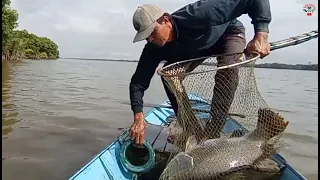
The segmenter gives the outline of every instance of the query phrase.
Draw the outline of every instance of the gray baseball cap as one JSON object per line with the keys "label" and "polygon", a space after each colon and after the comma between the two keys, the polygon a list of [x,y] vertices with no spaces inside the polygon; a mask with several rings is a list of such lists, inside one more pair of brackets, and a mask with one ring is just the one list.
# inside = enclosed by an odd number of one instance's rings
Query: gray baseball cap
{"label": "gray baseball cap", "polygon": [[149,37],[153,31],[154,28],[157,20],[164,14],[164,11],[156,5],[150,4],[144,4],[146,5],[139,6],[135,12],[133,16],[133,25],[137,32],[137,33],[134,38],[133,43],[144,40],[145,39]]}

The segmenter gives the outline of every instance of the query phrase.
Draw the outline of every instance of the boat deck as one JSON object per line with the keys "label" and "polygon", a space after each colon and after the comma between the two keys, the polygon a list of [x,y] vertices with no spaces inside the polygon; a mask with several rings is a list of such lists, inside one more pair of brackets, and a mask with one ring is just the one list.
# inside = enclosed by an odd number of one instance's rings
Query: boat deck
{"label": "boat deck", "polygon": [[[117,140],[116,140],[104,149],[98,154],[87,164],[69,179],[72,180],[129,180],[134,178],[134,174],[130,172],[125,168],[122,165],[119,158],[120,156],[121,143]],[[169,108],[165,108],[155,107],[145,114],[146,121],[148,122],[148,127],[146,133],[145,140],[151,144],[155,150],[163,152],[167,152],[172,150],[172,145],[167,140],[167,132],[165,132],[164,126],[168,125],[168,119],[172,118],[173,110]],[[272,157],[273,161],[277,163],[281,171],[281,175],[276,179],[285,180],[301,180],[305,179],[296,171],[290,166],[286,162],[282,156],[277,154]],[[230,134],[235,130],[240,128],[245,131],[238,122],[231,118],[228,119],[223,131],[228,134]],[[152,173],[149,173],[140,179],[150,179],[152,174],[152,179],[160,173],[160,170],[155,168],[150,171]],[[201,104],[193,104],[193,107],[202,108],[208,108],[206,103]],[[200,115],[204,118],[208,116],[208,113],[203,113]],[[161,105],[169,105],[168,102],[165,102]]]}

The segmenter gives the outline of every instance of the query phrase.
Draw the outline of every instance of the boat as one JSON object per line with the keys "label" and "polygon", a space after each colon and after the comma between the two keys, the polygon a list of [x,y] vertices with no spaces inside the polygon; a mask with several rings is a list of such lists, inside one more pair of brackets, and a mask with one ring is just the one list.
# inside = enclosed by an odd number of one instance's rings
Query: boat
{"label": "boat", "polygon": [[[129,180],[137,178],[139,173],[137,173],[127,170],[129,169],[122,160],[123,156],[123,140],[127,138],[129,129],[127,127],[119,136],[116,140],[105,148],[98,154],[94,158],[71,177],[70,180]],[[174,112],[170,107],[170,103],[167,99],[158,107],[154,107],[144,114],[148,126],[155,126],[152,128],[147,128],[146,142],[155,150],[159,150],[159,147],[163,148],[166,152],[166,148],[170,148],[169,143],[162,138],[164,137],[159,137],[160,131],[162,131],[162,127],[168,126],[174,117]],[[279,154],[272,155],[272,160],[276,163],[280,170],[280,173],[277,179],[282,180],[303,180],[307,179],[296,170]],[[232,117],[229,117],[224,127],[223,132],[226,134],[230,134],[236,130],[241,130],[248,131]],[[189,95],[190,100],[195,103],[192,103],[193,108],[201,109],[205,110],[210,108],[210,105],[204,100],[194,95]],[[205,117],[209,116],[209,114],[205,112],[201,112],[200,116]],[[150,132],[157,130],[159,132]]]}
{"label": "boat", "polygon": [[[130,152],[129,147],[134,147],[134,143],[128,138],[129,128],[125,129],[118,137],[116,140],[102,150],[96,155],[85,165],[69,178],[69,180],[124,180],[141,179],[156,179],[161,172],[158,172],[161,170],[153,168],[156,164],[155,160],[157,155],[165,154],[172,151],[172,144],[170,144],[163,132],[165,128],[171,124],[175,119],[173,111],[168,100],[167,100],[157,106],[155,106],[147,112],[145,114],[145,119],[148,125],[143,149],[148,151],[146,152],[147,160],[141,164],[133,164],[127,156],[126,152]],[[289,164],[281,154],[275,154],[270,158],[274,164],[274,168],[279,170],[276,174],[276,179],[281,180],[305,180],[306,178]],[[271,50],[274,50],[303,43],[310,40],[318,37],[318,29],[298,36],[270,43]],[[193,108],[200,109],[204,109],[197,116],[201,119],[207,119],[209,115],[208,111],[210,107],[209,103],[200,97],[193,94],[188,94],[189,98],[192,103]],[[227,120],[222,133],[229,135],[236,131],[247,132],[248,130],[230,116]],[[141,148],[138,152],[142,152]],[[138,156],[134,152],[134,156]],[[149,174],[151,177],[147,178]]]}

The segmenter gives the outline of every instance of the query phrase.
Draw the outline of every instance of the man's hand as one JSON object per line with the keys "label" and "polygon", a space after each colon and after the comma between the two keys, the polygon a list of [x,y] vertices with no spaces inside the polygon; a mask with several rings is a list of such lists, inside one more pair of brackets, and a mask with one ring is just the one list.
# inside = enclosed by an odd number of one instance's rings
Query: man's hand
{"label": "man's hand", "polygon": [[137,113],[134,117],[134,122],[131,127],[130,130],[130,136],[132,140],[135,140],[135,143],[138,145],[142,145],[144,141],[145,132],[146,126],[147,125],[144,118],[144,114],[141,112],[142,113]]}
{"label": "man's hand", "polygon": [[260,57],[263,58],[268,55],[270,54],[270,45],[268,41],[268,33],[264,32],[257,32],[254,37],[248,44],[245,52],[247,55],[254,51],[260,54]]}

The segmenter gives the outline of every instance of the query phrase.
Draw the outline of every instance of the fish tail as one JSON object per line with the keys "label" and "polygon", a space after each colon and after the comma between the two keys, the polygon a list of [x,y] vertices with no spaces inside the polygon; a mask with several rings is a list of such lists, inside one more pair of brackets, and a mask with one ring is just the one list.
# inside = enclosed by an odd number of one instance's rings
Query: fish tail
{"label": "fish tail", "polygon": [[274,137],[277,136],[284,131],[289,123],[289,121],[284,121],[284,118],[277,113],[273,112],[272,110],[267,108],[263,108],[258,110],[258,117],[257,128],[254,130],[257,132],[253,133],[260,138],[265,139],[269,139]]}

